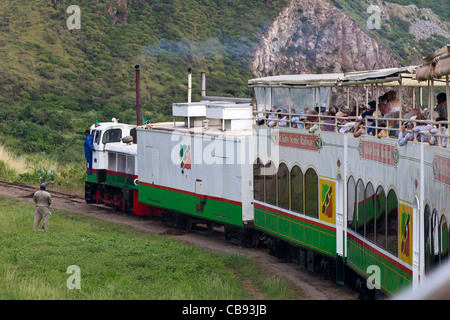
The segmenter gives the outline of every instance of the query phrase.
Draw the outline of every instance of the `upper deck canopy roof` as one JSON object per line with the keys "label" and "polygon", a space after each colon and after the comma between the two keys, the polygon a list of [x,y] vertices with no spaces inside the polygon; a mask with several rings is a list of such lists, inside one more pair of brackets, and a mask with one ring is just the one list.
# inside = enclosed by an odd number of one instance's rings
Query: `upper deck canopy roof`
{"label": "upper deck canopy roof", "polygon": [[[428,84],[427,79],[418,78],[416,74],[419,66],[408,66],[406,67],[394,68],[344,73],[320,74],[311,74],[283,75],[266,77],[248,80],[249,87],[290,87],[294,88],[315,87],[346,86],[353,86],[357,85],[366,86],[376,84],[388,87],[402,86],[407,87],[426,87]],[[445,79],[434,78],[435,81],[434,86],[445,86]]]}
{"label": "upper deck canopy roof", "polygon": [[285,87],[308,86],[333,85],[337,83],[340,79],[343,79],[344,75],[343,73],[334,73],[332,74],[308,74],[286,75],[273,76],[255,79],[249,80],[248,82],[249,86],[274,86],[279,87],[283,86]]}

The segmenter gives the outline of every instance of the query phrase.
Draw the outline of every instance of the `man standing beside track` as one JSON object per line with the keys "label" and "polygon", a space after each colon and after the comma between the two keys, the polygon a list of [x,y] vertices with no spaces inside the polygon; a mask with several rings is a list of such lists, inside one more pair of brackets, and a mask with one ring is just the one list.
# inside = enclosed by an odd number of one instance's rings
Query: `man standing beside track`
{"label": "man standing beside track", "polygon": [[34,232],[38,230],[40,222],[43,218],[44,221],[44,231],[48,231],[49,227],[49,220],[50,214],[49,207],[52,201],[51,196],[46,190],[45,192],[46,186],[44,182],[40,186],[40,190],[35,192],[33,199],[36,205],[35,215],[33,228]]}

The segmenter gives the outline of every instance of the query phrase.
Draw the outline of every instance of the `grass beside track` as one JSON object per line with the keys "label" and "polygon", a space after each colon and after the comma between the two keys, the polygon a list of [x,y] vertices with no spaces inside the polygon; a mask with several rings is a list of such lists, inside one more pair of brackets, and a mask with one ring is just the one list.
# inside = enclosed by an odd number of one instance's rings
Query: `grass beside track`
{"label": "grass beside track", "polygon": [[[209,253],[162,235],[145,234],[117,224],[97,220],[90,217],[77,215],[63,210],[51,210],[50,231],[32,231],[34,212],[34,206],[15,199],[0,197],[0,299],[23,300],[45,299],[50,300],[67,300],[71,299],[90,300],[137,299],[160,300],[222,300],[255,299],[255,291],[262,299],[301,299],[301,293],[290,284],[265,272],[253,261],[243,256]],[[73,272],[67,273],[68,266],[77,265],[80,271],[80,289],[68,289],[67,282],[75,284]]]}

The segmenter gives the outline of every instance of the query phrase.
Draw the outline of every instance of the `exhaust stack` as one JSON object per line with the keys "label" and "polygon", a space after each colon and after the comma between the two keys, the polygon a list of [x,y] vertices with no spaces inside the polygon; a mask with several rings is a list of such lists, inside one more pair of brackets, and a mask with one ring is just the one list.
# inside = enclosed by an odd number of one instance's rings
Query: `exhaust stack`
{"label": "exhaust stack", "polygon": [[192,73],[191,68],[188,68],[188,103],[191,103],[192,101]]}
{"label": "exhaust stack", "polygon": [[140,91],[140,72],[139,65],[137,65],[135,66],[136,72],[136,112],[137,122],[137,126],[141,126],[142,125],[141,118],[141,110]]}
{"label": "exhaust stack", "polygon": [[201,72],[201,97],[203,101],[205,99],[203,99],[206,95],[206,76],[205,72]]}

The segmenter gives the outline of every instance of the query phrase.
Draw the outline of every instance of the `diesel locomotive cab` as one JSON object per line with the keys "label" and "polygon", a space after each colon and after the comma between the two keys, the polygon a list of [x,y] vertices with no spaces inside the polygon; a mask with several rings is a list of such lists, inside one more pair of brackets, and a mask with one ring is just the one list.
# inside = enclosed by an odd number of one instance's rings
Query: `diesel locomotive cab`
{"label": "diesel locomotive cab", "polygon": [[127,124],[122,124],[117,122],[114,118],[112,122],[100,123],[91,127],[91,132],[94,136],[93,144],[92,167],[93,167],[92,174],[88,174],[85,186],[85,198],[86,202],[106,205],[125,212],[133,212],[137,214],[145,214],[145,210],[137,208],[137,186],[135,182],[137,179],[137,148],[135,136],[135,126]]}

